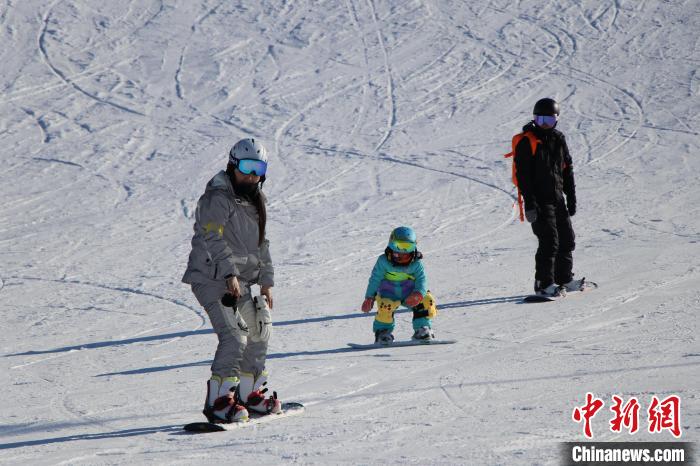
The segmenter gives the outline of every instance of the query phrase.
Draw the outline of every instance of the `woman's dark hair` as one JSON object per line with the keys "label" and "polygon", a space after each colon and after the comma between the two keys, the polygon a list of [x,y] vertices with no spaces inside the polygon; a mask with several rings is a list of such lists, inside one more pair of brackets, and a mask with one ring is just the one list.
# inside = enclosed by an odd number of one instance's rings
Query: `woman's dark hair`
{"label": "woman's dark hair", "polygon": [[237,186],[235,180],[235,166],[230,163],[227,166],[226,172],[229,177],[234,188],[238,194],[244,197],[252,202],[256,208],[258,215],[259,238],[258,241],[260,247],[265,239],[266,219],[266,213],[265,196],[261,190],[261,183],[256,185],[255,190],[250,193],[242,193],[237,190]]}

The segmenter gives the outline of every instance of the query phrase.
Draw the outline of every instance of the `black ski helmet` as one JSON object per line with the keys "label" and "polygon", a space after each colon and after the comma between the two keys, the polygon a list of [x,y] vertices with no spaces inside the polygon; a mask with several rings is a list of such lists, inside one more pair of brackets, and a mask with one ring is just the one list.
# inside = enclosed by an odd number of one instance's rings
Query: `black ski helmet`
{"label": "black ski helmet", "polygon": [[533,112],[534,115],[548,116],[557,115],[557,117],[560,113],[560,107],[558,103],[553,99],[549,98],[544,98],[537,101],[534,107]]}

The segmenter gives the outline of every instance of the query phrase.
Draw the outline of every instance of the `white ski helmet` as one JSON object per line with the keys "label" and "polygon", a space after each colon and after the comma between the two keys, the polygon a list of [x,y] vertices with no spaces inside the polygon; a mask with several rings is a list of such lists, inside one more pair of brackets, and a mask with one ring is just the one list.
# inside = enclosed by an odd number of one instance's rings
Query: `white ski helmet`
{"label": "white ski helmet", "polygon": [[251,159],[260,160],[266,163],[268,162],[268,157],[266,148],[258,141],[252,138],[246,138],[238,141],[231,149],[229,153],[229,162],[236,165],[237,161],[245,159]]}

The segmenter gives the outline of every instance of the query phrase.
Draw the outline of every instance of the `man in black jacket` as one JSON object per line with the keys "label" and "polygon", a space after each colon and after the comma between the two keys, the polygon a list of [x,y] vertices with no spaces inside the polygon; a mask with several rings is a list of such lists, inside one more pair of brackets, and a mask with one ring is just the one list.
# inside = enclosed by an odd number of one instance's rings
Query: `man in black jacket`
{"label": "man in black jacket", "polygon": [[555,129],[560,111],[559,105],[554,99],[544,98],[536,103],[533,112],[535,119],[523,127],[523,133],[529,132],[535,135],[537,143],[534,155],[528,137],[523,137],[515,148],[515,159],[517,181],[525,206],[525,216],[538,240],[539,244],[536,255],[535,293],[545,296],[558,296],[562,294],[562,289],[573,290],[582,289],[582,280],[573,280],[573,259],[572,252],[575,247],[575,237],[570,218],[576,213],[576,199],[573,166],[564,135]]}

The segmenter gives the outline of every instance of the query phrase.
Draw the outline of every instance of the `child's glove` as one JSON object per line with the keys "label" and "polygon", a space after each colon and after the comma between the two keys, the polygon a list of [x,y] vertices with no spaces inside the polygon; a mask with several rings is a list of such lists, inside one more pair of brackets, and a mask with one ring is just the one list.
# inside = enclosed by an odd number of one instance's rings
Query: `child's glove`
{"label": "child's glove", "polygon": [[413,291],[405,300],[406,305],[410,307],[414,307],[421,303],[423,299],[423,295],[419,292],[417,291]]}
{"label": "child's glove", "polygon": [[362,312],[366,313],[370,312],[374,304],[374,299],[372,298],[366,298],[362,304],[361,308]]}

